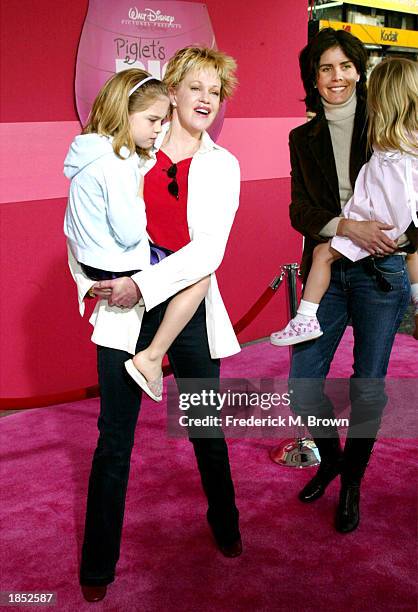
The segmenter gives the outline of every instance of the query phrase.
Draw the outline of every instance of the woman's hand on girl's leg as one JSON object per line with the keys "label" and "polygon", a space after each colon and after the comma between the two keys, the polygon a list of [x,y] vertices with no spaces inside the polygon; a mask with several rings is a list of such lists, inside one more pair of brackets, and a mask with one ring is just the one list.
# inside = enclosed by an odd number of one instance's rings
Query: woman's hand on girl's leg
{"label": "woman's hand on girl's leg", "polygon": [[121,308],[131,308],[138,302],[141,297],[141,294],[139,289],[135,282],[129,277],[123,277],[111,280],[101,281],[97,283],[93,286],[94,293],[98,296],[108,300],[109,306],[117,306]]}

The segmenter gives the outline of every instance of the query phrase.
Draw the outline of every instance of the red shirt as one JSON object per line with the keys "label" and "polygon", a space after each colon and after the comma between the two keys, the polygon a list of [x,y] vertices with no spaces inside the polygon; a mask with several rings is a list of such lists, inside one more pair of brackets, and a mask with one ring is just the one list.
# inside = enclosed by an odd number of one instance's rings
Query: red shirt
{"label": "red shirt", "polygon": [[156,153],[157,161],[153,168],[145,175],[144,188],[144,198],[146,207],[147,223],[147,231],[153,243],[171,250],[175,252],[190,242],[187,219],[188,174],[192,158],[185,159],[177,163],[177,169],[176,180],[179,185],[178,200],[168,192],[168,184],[173,180],[167,176],[167,171],[173,163],[166,154],[160,150]]}

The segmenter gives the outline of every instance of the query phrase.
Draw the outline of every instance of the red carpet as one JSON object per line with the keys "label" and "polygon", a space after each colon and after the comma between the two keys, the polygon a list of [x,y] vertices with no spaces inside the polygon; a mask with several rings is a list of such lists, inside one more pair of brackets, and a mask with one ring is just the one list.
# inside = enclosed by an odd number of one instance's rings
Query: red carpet
{"label": "red carpet", "polygon": [[[362,517],[359,529],[348,536],[335,533],[332,524],[339,485],[333,483],[324,497],[311,505],[300,504],[295,494],[313,473],[312,469],[297,470],[278,467],[267,458],[274,440],[230,440],[230,455],[237,493],[245,552],[239,559],[224,559],[214,547],[205,520],[205,507],[190,443],[165,438],[165,410],[146,399],[141,414],[133,457],[122,549],[117,579],[109,588],[106,600],[93,606],[97,610],[160,612],[175,608],[185,612],[226,611],[346,611],[416,611],[417,546],[416,443],[412,440],[379,440],[362,488]],[[1,510],[3,522],[0,590],[58,592],[57,611],[92,609],[82,600],[77,581],[87,482],[92,452],[95,446],[98,399],[11,414],[0,421],[3,487]],[[262,343],[246,347],[241,354],[224,361],[223,376],[286,376],[287,352]],[[417,370],[417,343],[407,336],[398,335],[389,373],[393,376],[413,377]],[[352,339],[348,332],[334,362],[333,376],[347,376],[350,372]]]}

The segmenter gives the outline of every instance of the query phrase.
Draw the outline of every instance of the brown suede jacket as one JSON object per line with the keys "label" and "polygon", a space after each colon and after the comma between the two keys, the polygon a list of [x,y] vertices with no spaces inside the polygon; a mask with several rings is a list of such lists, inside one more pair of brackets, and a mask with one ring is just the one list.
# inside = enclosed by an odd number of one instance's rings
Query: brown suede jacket
{"label": "brown suede jacket", "polygon": [[[301,274],[305,282],[311,266],[313,249],[319,243],[328,240],[318,234],[331,219],[340,215],[341,211],[337,173],[328,124],[325,116],[322,112],[308,122],[290,131],[289,140],[291,167],[291,190],[290,219],[293,228],[305,236],[305,242],[301,265]],[[358,174],[362,166],[369,158],[371,152],[367,152],[367,122],[365,104],[359,100],[356,109],[350,155],[350,178],[353,189]],[[413,252],[418,248],[418,231],[412,223],[406,232],[410,244],[406,250]]]}

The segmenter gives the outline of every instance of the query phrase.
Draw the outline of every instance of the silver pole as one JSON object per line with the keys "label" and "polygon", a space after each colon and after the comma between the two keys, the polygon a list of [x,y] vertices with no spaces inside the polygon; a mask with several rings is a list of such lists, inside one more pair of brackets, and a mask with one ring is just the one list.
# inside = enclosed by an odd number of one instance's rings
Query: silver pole
{"label": "silver pole", "polygon": [[297,310],[298,303],[297,292],[297,273],[299,267],[297,263],[290,264],[285,264],[283,267],[286,272],[287,280],[288,294],[287,292],[288,310],[291,318],[295,317]]}
{"label": "silver pole", "polygon": [[[303,468],[317,465],[320,461],[319,457],[319,453],[313,440],[305,436],[304,427],[297,426],[295,433],[295,438],[283,440],[279,445],[271,449],[269,454],[271,459],[276,463],[283,466]],[[296,315],[298,302],[297,293],[297,276],[299,267],[297,263],[285,264],[282,269],[285,273],[287,278],[287,300],[288,312],[291,319]],[[292,356],[292,348],[289,346],[289,355],[290,361]]]}

